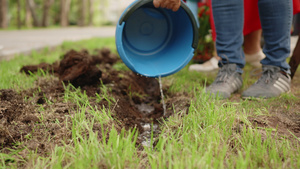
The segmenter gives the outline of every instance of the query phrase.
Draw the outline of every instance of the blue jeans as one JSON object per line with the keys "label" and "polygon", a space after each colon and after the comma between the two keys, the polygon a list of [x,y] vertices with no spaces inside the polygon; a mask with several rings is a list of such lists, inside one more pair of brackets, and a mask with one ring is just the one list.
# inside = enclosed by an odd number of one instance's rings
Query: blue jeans
{"label": "blue jeans", "polygon": [[[265,41],[265,45],[263,50],[266,56],[267,57],[260,62],[264,65],[270,65],[279,67],[288,73],[290,68],[286,60],[290,53],[290,32],[292,21],[292,0],[258,0],[258,5],[260,18],[263,32],[263,36]],[[217,53],[222,59],[219,64],[221,68],[223,64],[232,63],[236,63],[238,67],[238,71],[242,73],[242,69],[245,65],[244,54],[242,49],[243,39],[244,7],[244,0],[212,0],[213,15],[214,19],[217,37],[216,42]]]}

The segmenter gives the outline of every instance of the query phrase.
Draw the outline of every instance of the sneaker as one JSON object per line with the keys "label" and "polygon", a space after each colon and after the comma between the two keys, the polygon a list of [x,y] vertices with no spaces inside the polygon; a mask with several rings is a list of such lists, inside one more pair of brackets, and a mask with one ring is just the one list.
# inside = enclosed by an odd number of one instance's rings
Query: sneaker
{"label": "sneaker", "polygon": [[226,99],[230,97],[232,93],[233,93],[239,90],[242,86],[243,81],[241,75],[241,73],[237,72],[237,68],[236,64],[226,64],[220,69],[217,76],[215,80],[206,90],[206,92],[214,95],[214,97],[220,96],[219,97],[222,99]]}
{"label": "sneaker", "polygon": [[[213,71],[219,69],[218,64],[219,60],[217,58],[219,57],[214,56],[209,60],[202,64],[194,64],[190,65],[189,70],[190,71],[206,72]],[[252,54],[246,54],[245,52],[245,61],[251,65],[255,67],[261,67],[261,65],[260,61],[265,58],[265,54],[264,54],[261,49],[259,52]]]}
{"label": "sneaker", "polygon": [[190,71],[206,72],[216,70],[219,68],[218,65],[218,61],[219,61],[216,57],[212,57],[211,59],[202,64],[194,64],[190,65],[189,70]]}
{"label": "sneaker", "polygon": [[280,70],[280,68],[275,66],[265,65],[264,64],[262,75],[259,80],[242,93],[242,98],[252,98],[250,97],[259,98],[269,98],[278,96],[283,93],[290,91],[290,89],[291,79],[289,75]]}

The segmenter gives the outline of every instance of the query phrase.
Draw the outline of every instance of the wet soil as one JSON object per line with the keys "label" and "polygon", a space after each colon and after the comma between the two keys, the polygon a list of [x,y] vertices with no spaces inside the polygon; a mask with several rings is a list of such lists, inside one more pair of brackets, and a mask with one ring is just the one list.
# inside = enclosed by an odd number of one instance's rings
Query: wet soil
{"label": "wet soil", "polygon": [[[66,101],[65,91],[79,89],[88,96],[91,107],[95,107],[99,110],[104,107],[110,110],[113,120],[104,125],[96,122],[93,126],[93,131],[100,131],[104,128],[108,130],[113,125],[119,132],[123,128],[127,129],[137,128],[140,135],[136,145],[142,145],[147,138],[147,132],[149,133],[149,124],[153,123],[157,127],[162,118],[166,119],[171,115],[174,110],[172,105],[176,105],[175,109],[188,113],[189,106],[192,97],[186,94],[182,94],[178,93],[174,94],[168,93],[165,86],[164,93],[167,98],[166,102],[167,112],[165,116],[161,102],[161,97],[158,79],[145,77],[137,75],[130,71],[118,71],[112,68],[114,64],[121,62],[118,56],[105,47],[104,49],[97,50],[97,54],[93,55],[89,54],[86,50],[78,51],[71,50],[64,55],[63,59],[52,64],[42,63],[38,65],[29,65],[22,67],[21,71],[29,75],[36,72],[40,69],[54,75],[52,76],[39,78],[31,89],[21,91],[17,91],[9,89],[0,89],[0,152],[5,153],[9,153],[11,148],[20,150],[19,155],[26,160],[27,156],[30,151],[36,151],[40,156],[45,156],[49,155],[55,146],[63,146],[63,144],[71,144],[72,134],[71,136],[72,119],[79,109],[78,105],[70,101]],[[249,120],[254,126],[276,128],[280,135],[293,139],[294,135],[299,138],[300,136],[300,101],[296,101],[287,110],[283,107],[271,107],[269,116],[264,116],[250,117]],[[104,97],[108,94],[100,88],[105,87],[109,88],[109,96],[116,100],[112,101]],[[239,123],[235,129],[238,133],[243,124]],[[92,118],[87,112],[85,118]],[[76,88],[65,87],[71,84]],[[239,96],[231,98],[234,100]],[[300,97],[299,93],[295,96]],[[285,103],[289,105],[292,103]]]}

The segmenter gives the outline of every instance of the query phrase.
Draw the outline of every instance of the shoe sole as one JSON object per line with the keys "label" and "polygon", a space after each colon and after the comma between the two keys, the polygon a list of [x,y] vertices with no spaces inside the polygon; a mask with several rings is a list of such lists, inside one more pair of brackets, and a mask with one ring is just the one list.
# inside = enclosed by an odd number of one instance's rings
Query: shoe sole
{"label": "shoe sole", "polygon": [[[264,100],[276,97],[280,97],[283,93],[282,92],[279,96],[269,97],[256,97],[252,96],[248,97],[250,96],[244,97],[241,98],[244,100],[259,100],[257,101],[262,100]],[[284,93],[289,93],[292,91],[290,90],[286,92]]]}

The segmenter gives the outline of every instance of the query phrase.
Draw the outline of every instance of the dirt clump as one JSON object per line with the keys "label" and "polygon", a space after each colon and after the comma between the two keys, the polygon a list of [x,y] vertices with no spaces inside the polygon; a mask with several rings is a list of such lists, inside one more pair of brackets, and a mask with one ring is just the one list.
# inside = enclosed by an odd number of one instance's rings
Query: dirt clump
{"label": "dirt clump", "polygon": [[76,50],[71,50],[64,55],[62,60],[55,62],[52,64],[45,63],[41,63],[37,65],[31,65],[23,66],[20,71],[28,74],[37,72],[40,69],[57,75],[61,81],[65,82],[69,82],[76,87],[95,84],[99,82],[99,78],[101,78],[102,72],[96,65],[103,63],[111,65],[115,63],[119,60],[117,55],[113,54],[108,48],[104,48],[101,50],[97,50],[98,55],[89,55],[88,50],[83,50],[79,52],[75,51]]}
{"label": "dirt clump", "polygon": [[92,57],[88,55],[88,53],[84,51],[82,52],[77,52],[73,50],[70,51],[64,55],[64,57],[60,62],[59,68],[58,69],[59,79],[64,82],[69,82],[75,86],[75,87],[94,84],[98,82],[101,77],[102,71],[98,68],[97,68],[93,61]]}
{"label": "dirt clump", "polygon": [[39,69],[43,70],[45,72],[56,73],[58,72],[59,62],[56,62],[52,64],[47,63],[43,62],[37,65],[27,65],[22,67],[20,71],[23,72],[24,72],[29,75],[32,73],[36,73]]}

